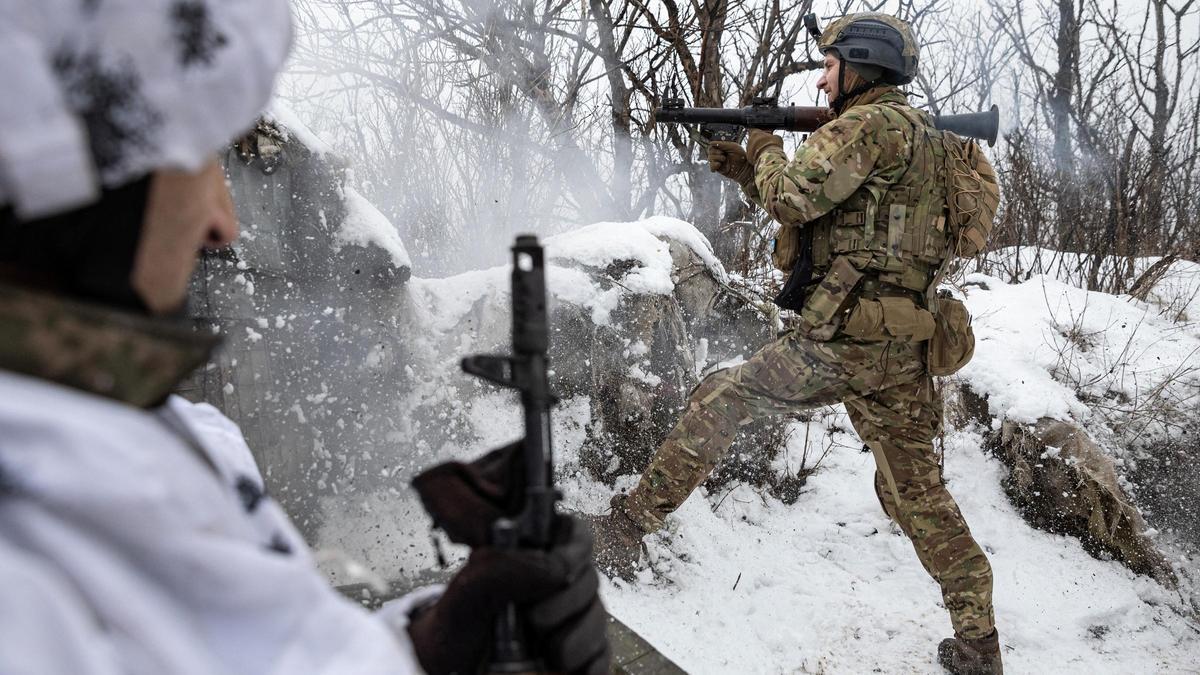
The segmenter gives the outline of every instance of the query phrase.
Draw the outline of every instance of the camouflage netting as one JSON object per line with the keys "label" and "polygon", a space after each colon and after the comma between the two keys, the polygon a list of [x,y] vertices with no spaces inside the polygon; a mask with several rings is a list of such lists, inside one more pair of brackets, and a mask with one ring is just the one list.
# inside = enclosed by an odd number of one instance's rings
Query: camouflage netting
{"label": "camouflage netting", "polygon": [[[1176,577],[1169,564],[1148,535],[1146,523],[1119,481],[1113,460],[1078,425],[1044,417],[1032,426],[1006,420],[985,435],[985,444],[1010,470],[1001,485],[1009,498],[1029,524],[1043,530],[1077,537],[1092,556],[1118,560],[1136,573],[1148,575],[1168,586],[1176,585]],[[957,427],[971,421],[984,422],[984,428],[992,428],[986,400],[956,381],[950,381],[947,396],[947,422]]]}

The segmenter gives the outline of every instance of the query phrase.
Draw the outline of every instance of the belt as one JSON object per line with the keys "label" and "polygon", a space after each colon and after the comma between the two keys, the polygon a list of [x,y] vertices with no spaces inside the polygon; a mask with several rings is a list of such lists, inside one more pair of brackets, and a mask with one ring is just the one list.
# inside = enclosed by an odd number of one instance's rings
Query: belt
{"label": "belt", "polygon": [[912,300],[920,306],[924,306],[925,302],[924,287],[919,291],[885,281],[877,276],[873,272],[869,272],[867,276],[859,282],[858,293],[860,297],[871,299],[881,297],[904,297]]}

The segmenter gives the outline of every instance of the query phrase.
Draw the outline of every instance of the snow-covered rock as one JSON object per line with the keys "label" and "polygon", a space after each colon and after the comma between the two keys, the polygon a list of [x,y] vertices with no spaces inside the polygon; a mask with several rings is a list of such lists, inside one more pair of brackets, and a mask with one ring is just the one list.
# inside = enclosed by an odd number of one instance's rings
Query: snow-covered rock
{"label": "snow-covered rock", "polygon": [[1120,485],[1112,459],[1079,426],[1045,417],[1035,425],[1024,425],[1011,421],[1004,421],[999,430],[989,434],[988,444],[1010,471],[1001,483],[1010,499],[1029,523],[1047,531],[1071,535],[1079,539],[1087,550],[1098,557],[1112,557],[1139,573],[1148,575],[1172,587],[1176,580],[1170,566],[1147,533],[1145,522]]}

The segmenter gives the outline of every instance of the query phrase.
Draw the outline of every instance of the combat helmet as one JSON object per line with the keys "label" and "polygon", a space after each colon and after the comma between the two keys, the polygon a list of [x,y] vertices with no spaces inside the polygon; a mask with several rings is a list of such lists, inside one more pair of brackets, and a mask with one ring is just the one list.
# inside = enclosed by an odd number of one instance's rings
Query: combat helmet
{"label": "combat helmet", "polygon": [[906,21],[879,12],[857,12],[835,20],[822,31],[817,28],[815,13],[803,18],[823,55],[831,51],[861,75],[865,81],[849,92],[845,88],[846,67],[838,71],[838,100],[828,102],[838,114],[848,101],[881,82],[889,84],[909,84],[917,74],[917,62],[920,55],[916,36]]}
{"label": "combat helmet", "polygon": [[818,47],[822,54],[833,50],[842,61],[850,63],[869,80],[878,80],[895,85],[907,84],[915,78],[918,66],[919,50],[914,33],[908,23],[888,14],[871,12],[849,14],[834,21],[819,35]]}

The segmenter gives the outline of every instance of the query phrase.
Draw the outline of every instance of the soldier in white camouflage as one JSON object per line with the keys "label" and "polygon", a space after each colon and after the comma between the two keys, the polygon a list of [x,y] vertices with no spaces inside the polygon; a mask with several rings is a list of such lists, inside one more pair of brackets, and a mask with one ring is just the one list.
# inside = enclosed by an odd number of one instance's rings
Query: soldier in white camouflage
{"label": "soldier in white camouflage", "polygon": [[920,562],[940,586],[956,634],[939,645],[939,661],[953,673],[1001,674],[1001,657],[993,613],[991,567],[945,486],[933,442],[942,427],[942,401],[927,364],[927,342],[935,333],[936,287],[947,259],[955,255],[954,237],[947,225],[949,181],[944,140],[928,115],[911,107],[898,87],[914,79],[919,53],[909,25],[889,15],[869,13],[848,15],[832,23],[819,39],[826,69],[817,86],[828,94],[836,118],[812,134],[789,161],[781,137],[752,129],[744,151],[737,143],[713,141],[709,148],[710,168],[734,180],[781,225],[773,262],[792,275],[777,303],[800,314],[800,327],[761,349],[745,363],[710,374],[693,392],[683,416],[655,454],[637,486],[627,495],[614,496],[612,513],[594,520],[601,568],[628,577],[636,565],[643,535],[659,529],[665,520],[711,472],[730,447],[739,428],[757,419],[829,404],[844,403],[854,427],[876,458],[875,488],[883,508],[912,541]]}

